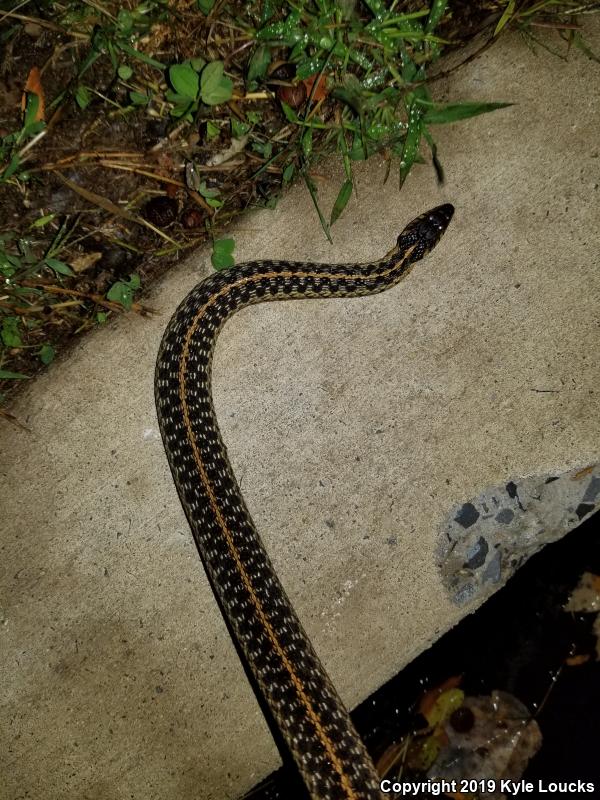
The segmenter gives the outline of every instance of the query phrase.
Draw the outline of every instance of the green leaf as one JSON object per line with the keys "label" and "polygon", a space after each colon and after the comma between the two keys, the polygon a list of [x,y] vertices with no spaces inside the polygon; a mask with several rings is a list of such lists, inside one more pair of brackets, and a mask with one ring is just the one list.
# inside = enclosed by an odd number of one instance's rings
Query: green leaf
{"label": "green leaf", "polygon": [[456,688],[452,688],[444,691],[435,701],[433,705],[426,715],[426,718],[430,726],[434,727],[438,726],[448,719],[454,711],[462,705],[465,698],[465,693],[460,689]]}
{"label": "green leaf", "polygon": [[150,99],[149,95],[145,93],[141,93],[133,90],[128,93],[132,104],[139,106],[147,105]]}
{"label": "green leaf", "polygon": [[107,294],[107,299],[121,305],[127,309],[131,308],[133,300],[133,294],[129,285],[122,282],[116,282],[109,290]]}
{"label": "green leaf", "polygon": [[3,318],[0,334],[1,341],[8,347],[22,347],[23,343],[20,336],[19,329],[19,318],[11,316],[7,316]]}
{"label": "green leaf", "polygon": [[106,296],[108,300],[118,303],[128,310],[131,308],[133,301],[133,292],[140,287],[140,280],[139,276],[134,274],[130,276],[129,281],[118,281],[111,287]]}
{"label": "green leaf", "polygon": [[277,43],[278,46],[286,45],[290,47],[303,38],[304,34],[302,27],[299,23],[301,14],[301,10],[292,10],[285,20],[273,23],[266,26],[257,32],[256,38],[260,40],[271,40]]}
{"label": "green leaf", "polygon": [[198,191],[204,199],[215,198],[220,194],[220,190],[216,187],[210,188],[207,186],[206,181],[202,181],[198,187]]}
{"label": "green leaf", "polygon": [[26,92],[26,106],[24,116],[23,127],[28,128],[36,123],[36,116],[39,106],[39,96],[33,92]]}
{"label": "green leaf", "polygon": [[207,63],[206,59],[199,56],[197,56],[190,59],[190,63],[194,70],[199,74]]}
{"label": "green leaf", "polygon": [[30,376],[20,373],[13,372],[8,370],[0,369],[0,379],[12,379],[17,380],[24,379],[28,379]]}
{"label": "green leaf", "polygon": [[432,33],[440,22],[446,10],[447,4],[447,0],[434,0],[431,6],[431,8],[425,29],[427,33]]}
{"label": "green leaf", "polygon": [[96,313],[96,319],[99,324],[103,324],[106,323],[108,316],[106,312],[102,312],[100,311]]}
{"label": "green leaf", "polygon": [[272,142],[267,141],[263,142],[259,141],[254,141],[252,145],[253,150],[261,155],[266,159],[270,159],[272,154],[273,146]]}
{"label": "green leaf", "polygon": [[22,129],[20,133],[20,138],[31,137],[35,135],[45,128],[45,121],[40,120],[30,124]]}
{"label": "green leaf", "polygon": [[497,36],[510,20],[515,10],[516,0],[508,0],[507,5],[497,25],[493,35]]}
{"label": "green leaf", "polygon": [[313,129],[309,127],[305,131],[302,136],[301,143],[303,153],[306,159],[309,159],[312,153],[313,143]]}
{"label": "green leaf", "polygon": [[231,238],[213,241],[213,251],[211,257],[211,261],[214,268],[218,270],[229,268],[236,264],[232,254],[235,248],[235,241]]}
{"label": "green leaf", "polygon": [[283,183],[289,183],[292,179],[295,169],[295,164],[291,161],[285,168],[282,175],[282,179]]}
{"label": "green leaf", "polygon": [[121,34],[125,36],[129,36],[132,34],[134,21],[131,12],[123,8],[119,10],[117,18],[117,25]]}
{"label": "green leaf", "polygon": [[233,138],[239,139],[249,132],[251,126],[247,123],[241,121],[234,117],[231,117],[231,132]]}
{"label": "green leaf", "polygon": [[253,53],[248,66],[247,79],[248,84],[261,79],[266,75],[267,69],[271,60],[271,55],[270,48],[265,45],[259,45]]}
{"label": "green leaf", "polygon": [[499,109],[508,107],[512,105],[511,103],[494,102],[490,103],[469,102],[450,104],[444,106],[427,103],[421,100],[415,102],[427,108],[422,121],[426,124],[445,124],[469,118]]}
{"label": "green leaf", "polygon": [[79,85],[76,90],[75,95],[75,99],[80,108],[83,109],[87,108],[87,107],[91,101],[90,93],[87,87],[83,85]]}
{"label": "green leaf", "polygon": [[20,260],[14,256],[5,252],[0,248],[0,272],[5,278],[9,278],[13,276],[18,268],[21,266]]}
{"label": "green leaf", "polygon": [[403,147],[400,165],[399,185],[402,186],[414,163],[417,158],[422,130],[422,117],[423,111],[414,99],[409,108],[408,117],[408,128]]}
{"label": "green leaf", "polygon": [[299,119],[294,109],[282,100],[281,103],[282,109],[286,118],[289,122],[296,123],[300,120]]}
{"label": "green leaf", "polygon": [[30,228],[39,228],[43,227],[54,219],[56,215],[54,213],[50,213],[39,218],[33,222],[30,226]]}
{"label": "green leaf", "polygon": [[169,69],[169,79],[176,93],[190,100],[194,100],[198,97],[199,91],[199,75],[189,62],[184,63],[171,66]]}
{"label": "green leaf", "polygon": [[0,176],[0,181],[3,181],[7,180],[16,172],[20,165],[20,158],[16,152],[12,157],[8,165]]}
{"label": "green leaf", "polygon": [[231,99],[233,92],[233,82],[223,74],[224,68],[223,62],[219,61],[215,61],[206,65],[202,71],[200,78],[200,90],[202,101],[208,105],[216,105],[227,101]]}
{"label": "green leaf", "polygon": [[132,77],[133,73],[133,69],[129,65],[125,64],[121,64],[118,68],[117,72],[120,79],[127,81]]}
{"label": "green leaf", "polygon": [[220,130],[219,126],[209,119],[206,124],[206,136],[209,141],[216,137],[220,134]]}
{"label": "green leaf", "polygon": [[343,85],[335,87],[332,92],[333,96],[350,107],[354,112],[360,116],[363,112],[366,93],[364,89],[356,77],[351,73],[345,76]]}
{"label": "green leaf", "polygon": [[120,49],[131,56],[157,69],[162,70],[166,69],[166,65],[148,56],[144,53],[135,49],[121,40],[118,40],[113,43]]}
{"label": "green leaf", "polygon": [[56,273],[68,276],[70,276],[74,274],[70,266],[59,260],[52,258],[45,258],[44,263],[49,267]]}
{"label": "green leaf", "polygon": [[19,133],[17,139],[21,140],[35,135],[45,127],[45,122],[42,120],[36,120],[36,116],[38,112],[40,101],[39,96],[33,92],[28,92],[25,112],[24,117],[23,128]]}
{"label": "green leaf", "polygon": [[55,349],[49,344],[44,344],[41,348],[39,352],[39,357],[42,363],[46,365],[50,364],[54,360],[55,356]]}
{"label": "green leaf", "polygon": [[344,182],[341,187],[331,213],[330,224],[333,225],[338,219],[345,208],[351,196],[353,187],[352,181],[347,179]]}
{"label": "green leaf", "polygon": [[216,0],[197,0],[197,5],[200,11],[206,15],[208,15],[214,6]]}
{"label": "green leaf", "polygon": [[308,172],[304,171],[303,174],[304,179],[317,213],[323,230],[329,242],[332,243],[332,241],[329,226],[320,208],[318,201],[318,195],[317,188]]}
{"label": "green leaf", "polygon": [[175,108],[170,109],[170,115],[177,118],[184,117],[191,122],[192,118],[191,112],[197,109],[197,101],[191,99],[185,96],[169,90],[165,92],[166,99],[171,103],[175,104]]}

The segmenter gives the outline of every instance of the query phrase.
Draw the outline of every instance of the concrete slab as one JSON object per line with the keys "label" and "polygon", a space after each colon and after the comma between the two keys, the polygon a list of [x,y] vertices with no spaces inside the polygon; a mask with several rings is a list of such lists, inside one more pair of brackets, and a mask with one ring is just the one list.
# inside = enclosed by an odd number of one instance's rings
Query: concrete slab
{"label": "concrete slab", "polygon": [[[336,227],[334,247],[323,239],[306,191],[294,189],[275,210],[246,217],[235,230],[238,261],[261,257],[334,261],[369,260],[390,248],[399,230],[416,214],[447,199],[456,205],[456,217],[440,246],[401,286],[381,296],[359,300],[282,303],[246,309],[227,325],[218,344],[215,367],[216,404],[226,442],[254,518],[301,618],[347,704],[355,705],[482,601],[507,575],[480,571],[468,597],[457,595],[451,563],[440,550],[455,517],[482,513],[494,487],[503,492],[504,519],[512,489],[531,476],[561,476],[563,490],[550,495],[581,505],[594,494],[594,465],[599,461],[598,320],[600,66],[579,55],[566,64],[542,50],[536,58],[517,37],[510,37],[453,77],[444,90],[447,98],[514,101],[514,107],[436,132],[447,171],[447,187],[440,191],[429,168],[417,168],[399,195],[394,179],[382,186],[383,164],[370,163],[357,169],[358,195]],[[208,268],[206,250],[169,275],[150,302],[163,311],[154,321],[130,317],[86,339],[72,356],[35,383],[14,410],[33,429],[30,434],[5,425],[0,432],[2,482],[1,798],[209,800],[236,797],[277,765],[277,756],[211,595],[168,473],[154,414],[151,379],[158,342],[171,310]],[[330,208],[341,178],[333,166],[319,184],[325,208]],[[477,540],[461,543],[474,573],[490,556]],[[590,22],[588,43],[600,50],[600,26]],[[563,487],[576,474],[582,491]]]}

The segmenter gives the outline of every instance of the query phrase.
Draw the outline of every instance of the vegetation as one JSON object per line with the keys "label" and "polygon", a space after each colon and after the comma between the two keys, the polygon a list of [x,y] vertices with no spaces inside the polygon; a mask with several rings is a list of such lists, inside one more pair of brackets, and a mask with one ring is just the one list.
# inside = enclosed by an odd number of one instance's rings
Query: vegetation
{"label": "vegetation", "polygon": [[[223,0],[132,0],[124,4],[109,0],[17,1],[0,16],[3,78],[8,88],[0,102],[0,311],[0,384],[5,392],[52,361],[77,333],[105,323],[110,315],[124,309],[151,314],[134,296],[184,252],[211,238],[215,269],[233,266],[234,241],[221,235],[228,222],[247,207],[274,206],[281,191],[294,180],[303,181],[312,198],[322,230],[328,238],[353,192],[353,164],[379,152],[401,187],[413,166],[430,158],[440,182],[444,177],[435,142],[435,127],[503,107],[507,103],[436,102],[434,82],[446,73],[436,63],[447,52],[482,37],[470,60],[510,29],[517,29],[530,46],[543,46],[537,33],[548,26],[555,30],[555,50],[562,58],[574,46],[596,59],[580,35],[580,15],[600,10],[600,3],[547,0],[483,0],[476,2],[377,0],[257,0],[245,3]],[[313,167],[318,158],[336,152],[345,174],[332,209],[321,208]]]}

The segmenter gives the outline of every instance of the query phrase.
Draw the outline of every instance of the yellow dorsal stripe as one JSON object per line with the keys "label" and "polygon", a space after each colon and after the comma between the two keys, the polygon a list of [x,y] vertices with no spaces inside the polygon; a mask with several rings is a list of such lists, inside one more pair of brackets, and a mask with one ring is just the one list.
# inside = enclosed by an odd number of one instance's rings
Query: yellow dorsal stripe
{"label": "yellow dorsal stripe", "polygon": [[[288,673],[300,699],[335,770],[340,775],[340,782],[349,800],[359,800],[351,784],[347,774],[324,727],[307,694],[300,678],[296,673],[263,609],[262,604],[255,592],[250,578],[237,550],[231,533],[221,511],[215,494],[203,464],[190,419],[186,393],[186,376],[189,353],[192,338],[206,311],[234,288],[272,278],[297,277],[295,278],[322,277],[356,281],[368,279],[373,276],[359,274],[351,276],[344,273],[330,273],[302,271],[280,271],[263,273],[245,277],[224,287],[209,298],[196,314],[186,332],[178,371],[179,393],[185,427],[200,479],[208,497],[211,508],[223,534],[242,581],[255,608],[258,617],[269,639]],[[382,271],[380,275],[385,276],[395,269],[401,268],[403,264],[395,261],[388,269]],[[404,255],[402,261],[404,265],[415,247],[411,247]]]}

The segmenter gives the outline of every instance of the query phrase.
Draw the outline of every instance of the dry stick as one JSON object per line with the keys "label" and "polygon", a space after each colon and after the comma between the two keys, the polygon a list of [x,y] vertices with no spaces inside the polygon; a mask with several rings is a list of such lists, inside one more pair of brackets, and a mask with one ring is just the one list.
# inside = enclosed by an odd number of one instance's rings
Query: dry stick
{"label": "dry stick", "polygon": [[[186,190],[193,201],[209,213],[214,214],[214,210],[204,199],[200,194],[190,189],[182,181],[145,170],[140,169],[134,165],[100,160],[95,162],[100,166],[112,169],[131,172],[149,177],[163,183],[171,184]],[[79,159],[79,155],[87,157],[92,156],[102,158],[101,154],[87,153],[73,155],[52,164],[47,164],[37,168],[33,168],[30,172],[45,171],[56,172],[66,183],[67,179],[59,173],[59,168]],[[149,223],[141,219],[135,218],[105,199],[109,203],[115,208],[109,208],[101,206],[112,213],[118,213],[122,216],[135,222],[140,222],[158,233],[177,247],[183,246],[169,238]],[[133,155],[126,153],[118,153],[115,155]],[[207,167],[202,167],[203,170],[213,170]],[[218,167],[214,170],[221,170],[225,168]],[[74,191],[82,192],[70,186]],[[113,209],[118,208],[118,212]]]}
{"label": "dry stick", "polygon": [[54,304],[51,306],[41,306],[37,305],[25,306],[19,306],[13,305],[4,301],[0,301],[0,307],[8,309],[18,314],[39,313],[44,311],[49,308],[51,312],[68,307],[82,305],[83,300],[72,300]]}
{"label": "dry stick", "polygon": [[[109,309],[122,312],[124,308],[122,305],[106,299],[100,295],[89,293],[85,293],[80,291],[34,281],[22,281],[21,285],[31,288],[41,288],[46,292],[52,294],[60,294],[75,297],[94,302]],[[132,303],[130,310],[134,311],[143,315],[147,315],[155,313],[159,313],[156,309],[137,303]]]}
{"label": "dry stick", "polygon": [[141,169],[135,165],[103,160],[96,162],[101,166],[118,170],[131,172],[149,177],[161,182],[171,184],[183,188],[187,188],[185,184],[179,180],[168,177],[142,169]]}
{"label": "dry stick", "polygon": [[143,159],[145,154],[134,151],[79,151],[62,158],[55,162],[43,165],[36,169],[43,170],[55,170],[78,161],[84,161],[90,159],[115,159],[119,158],[138,159]]}
{"label": "dry stick", "polygon": [[88,40],[90,37],[86,34],[76,32],[72,32],[58,25],[43,19],[20,14],[10,11],[6,11],[0,18],[0,22],[7,18],[13,18],[21,21],[28,22],[38,25],[70,37]]}
{"label": "dry stick", "polygon": [[100,161],[99,165],[109,168],[132,172],[152,178],[161,182],[171,184],[187,190],[192,200],[202,207],[205,210],[212,214],[216,211],[210,206],[199,193],[189,189],[186,184],[181,181],[144,170],[142,170],[134,166],[119,163]]}
{"label": "dry stick", "polygon": [[107,198],[89,190],[67,179],[59,170],[55,173],[66,186],[89,201],[109,212],[136,224],[140,224],[150,229],[164,239],[177,247],[180,247],[177,242],[151,223],[141,217],[132,214],[122,209]]}

